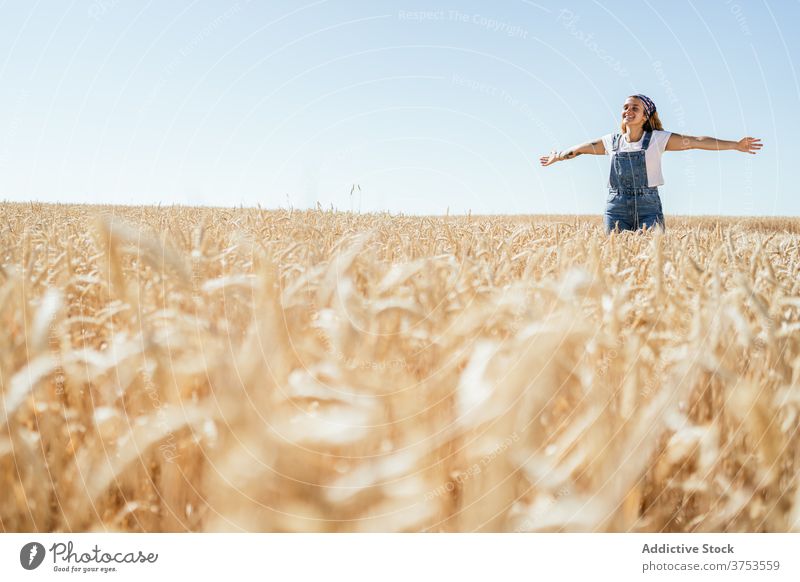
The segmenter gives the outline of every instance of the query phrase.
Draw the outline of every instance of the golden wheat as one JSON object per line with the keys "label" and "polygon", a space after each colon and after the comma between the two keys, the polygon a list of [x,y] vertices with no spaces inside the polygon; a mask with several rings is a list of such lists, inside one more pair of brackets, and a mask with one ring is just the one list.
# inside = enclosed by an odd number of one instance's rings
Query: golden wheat
{"label": "golden wheat", "polygon": [[670,217],[667,232],[605,234],[597,217],[423,217],[288,210],[76,206],[4,203],[1,208],[0,341],[0,525],[3,531],[787,531],[800,529],[798,434],[800,402],[800,220],[774,218]]}

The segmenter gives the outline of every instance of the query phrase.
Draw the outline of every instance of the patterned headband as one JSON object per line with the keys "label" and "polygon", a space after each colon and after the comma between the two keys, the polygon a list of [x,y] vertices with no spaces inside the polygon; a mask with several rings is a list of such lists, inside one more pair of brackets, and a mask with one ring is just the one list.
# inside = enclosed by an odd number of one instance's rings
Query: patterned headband
{"label": "patterned headband", "polygon": [[638,94],[634,96],[638,98],[643,102],[646,114],[648,118],[656,111],[656,107],[653,101],[648,97],[642,94]]}

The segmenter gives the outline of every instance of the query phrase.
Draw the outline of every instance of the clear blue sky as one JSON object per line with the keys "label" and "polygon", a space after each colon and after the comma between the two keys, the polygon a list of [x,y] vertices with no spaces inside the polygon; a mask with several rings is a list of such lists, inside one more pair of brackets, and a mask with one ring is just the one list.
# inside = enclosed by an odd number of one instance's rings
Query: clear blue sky
{"label": "clear blue sky", "polygon": [[[661,190],[665,214],[800,215],[800,195],[792,177],[800,152],[800,87],[798,76],[800,2],[740,0],[542,3],[525,1],[264,1],[6,0],[0,6],[0,199],[87,202],[291,206],[393,211],[409,214],[478,213],[602,213],[609,158],[589,155],[541,169],[537,156],[614,131],[625,96],[642,91],[655,101],[667,131],[737,140],[748,135],[763,138],[765,148],[756,156],[735,152],[668,152],[663,156],[665,183]],[[349,196],[352,183],[361,184],[361,195]]]}

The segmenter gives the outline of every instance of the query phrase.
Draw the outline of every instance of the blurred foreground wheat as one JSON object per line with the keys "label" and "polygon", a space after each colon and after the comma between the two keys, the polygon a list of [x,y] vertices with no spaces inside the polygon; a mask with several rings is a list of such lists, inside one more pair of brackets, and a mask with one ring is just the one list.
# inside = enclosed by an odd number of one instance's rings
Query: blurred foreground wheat
{"label": "blurred foreground wheat", "polygon": [[0,320],[0,526],[3,531],[784,531],[800,530],[798,414],[800,403],[800,219],[670,219],[667,232],[604,235],[599,219],[567,217],[414,217],[326,212],[136,207],[125,208],[6,203],[0,206]]}

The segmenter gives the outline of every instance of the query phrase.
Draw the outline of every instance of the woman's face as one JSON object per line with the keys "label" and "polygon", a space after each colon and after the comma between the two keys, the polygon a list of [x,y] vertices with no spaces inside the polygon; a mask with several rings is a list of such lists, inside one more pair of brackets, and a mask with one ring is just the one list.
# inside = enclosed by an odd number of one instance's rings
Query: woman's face
{"label": "woman's face", "polygon": [[629,127],[635,127],[644,125],[646,118],[643,105],[640,99],[633,97],[628,97],[623,105],[622,114],[622,121]]}

